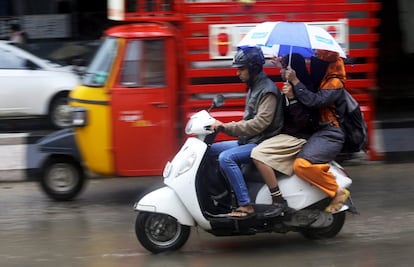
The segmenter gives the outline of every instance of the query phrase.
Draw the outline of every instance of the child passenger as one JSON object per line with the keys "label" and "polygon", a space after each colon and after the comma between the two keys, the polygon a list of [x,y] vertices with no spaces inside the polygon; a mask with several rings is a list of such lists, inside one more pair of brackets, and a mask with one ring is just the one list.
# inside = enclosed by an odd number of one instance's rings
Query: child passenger
{"label": "child passenger", "polygon": [[[315,112],[308,108],[295,98],[293,91],[293,85],[286,81],[282,89],[285,97],[284,106],[284,125],[280,134],[265,140],[252,150],[251,156],[254,162],[270,191],[272,198],[274,209],[271,211],[272,215],[277,216],[283,212],[287,211],[288,207],[286,200],[283,198],[282,193],[278,187],[277,178],[274,170],[290,176],[293,172],[293,163],[297,155],[314,131],[314,124],[316,117]],[[307,68],[305,60],[300,54],[291,54],[291,68],[295,70],[298,78],[307,90],[313,90],[313,86]],[[289,59],[289,55],[282,57],[280,64],[282,79],[286,80],[286,73]]]}

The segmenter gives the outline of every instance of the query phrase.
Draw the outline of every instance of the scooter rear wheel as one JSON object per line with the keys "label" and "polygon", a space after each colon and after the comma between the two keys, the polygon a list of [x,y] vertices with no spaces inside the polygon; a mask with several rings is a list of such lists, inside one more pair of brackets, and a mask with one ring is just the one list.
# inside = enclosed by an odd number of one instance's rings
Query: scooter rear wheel
{"label": "scooter rear wheel", "polygon": [[339,213],[333,214],[333,219],[332,223],[328,227],[320,228],[308,228],[301,231],[301,234],[306,238],[311,240],[326,239],[335,237],[341,230],[345,222],[346,214],[345,216],[345,211]]}
{"label": "scooter rear wheel", "polygon": [[144,212],[139,212],[136,219],[135,230],[137,238],[142,245],[145,248],[153,253],[159,253],[167,251],[171,251],[180,249],[184,245],[188,239],[190,234],[190,227],[188,226],[182,225],[174,218],[168,215],[164,214]]}

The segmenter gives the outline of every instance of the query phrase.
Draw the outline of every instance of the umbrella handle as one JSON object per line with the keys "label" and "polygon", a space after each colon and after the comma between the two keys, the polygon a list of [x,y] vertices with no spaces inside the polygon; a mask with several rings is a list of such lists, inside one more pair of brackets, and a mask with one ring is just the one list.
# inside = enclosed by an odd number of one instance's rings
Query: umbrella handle
{"label": "umbrella handle", "polygon": [[292,51],[293,47],[291,45],[290,48],[289,55],[288,66],[291,67],[291,61]]}

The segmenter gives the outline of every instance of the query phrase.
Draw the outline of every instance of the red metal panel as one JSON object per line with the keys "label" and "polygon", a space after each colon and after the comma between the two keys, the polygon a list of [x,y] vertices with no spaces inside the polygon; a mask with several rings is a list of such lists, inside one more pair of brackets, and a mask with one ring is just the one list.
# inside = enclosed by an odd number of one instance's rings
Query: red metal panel
{"label": "red metal panel", "polygon": [[373,72],[377,70],[377,65],[372,63],[368,63],[366,64],[346,64],[345,66],[346,72],[347,74],[352,73],[369,72]]}
{"label": "red metal panel", "polygon": [[374,43],[379,41],[379,34],[375,33],[369,33],[365,34],[351,34],[349,35],[349,39],[350,43],[355,43],[359,42],[366,43]]}
{"label": "red metal panel", "polygon": [[228,92],[226,93],[233,92],[241,92],[245,91],[245,85],[240,83],[235,84],[233,83],[230,83],[226,84],[213,84],[193,85],[189,85],[189,90],[187,90],[193,94],[208,93],[221,93]]}
{"label": "red metal panel", "polygon": [[[365,49],[352,49],[349,54],[350,59],[351,58],[356,57],[365,57],[376,58],[378,55],[378,49],[374,48],[369,48]],[[200,52],[196,54],[192,53],[187,53],[187,59],[191,62],[206,61],[210,61],[210,55],[208,51],[204,51],[206,52]]]}
{"label": "red metal panel", "polygon": [[360,26],[371,27],[378,27],[380,24],[380,20],[376,18],[351,18],[353,19],[348,19],[348,23],[349,27],[356,27]]}
{"label": "red metal panel", "polygon": [[[315,19],[310,18],[308,14],[299,14],[295,15],[288,13],[279,13],[263,16],[258,16],[254,14],[238,14],[232,15],[230,21],[228,16],[211,16],[204,18],[200,21],[195,20],[193,21],[189,20],[184,32],[185,36],[208,36],[208,24],[223,24],[254,23],[260,23],[266,21],[291,21],[302,22],[315,21]],[[322,13],[317,15],[317,21],[333,21],[344,18],[347,14],[343,12],[331,12],[328,14],[324,14]]]}
{"label": "red metal panel", "polygon": [[346,88],[351,91],[355,89],[361,89],[367,91],[371,91],[377,89],[376,86],[376,80],[374,79],[351,79],[353,80],[348,79],[346,82]]}
{"label": "red metal panel", "polygon": [[369,48],[365,49],[351,49],[349,55],[350,58],[355,57],[359,57],[376,58],[378,55],[378,49],[374,48]]}
{"label": "red metal panel", "polygon": [[380,8],[380,4],[375,2],[361,3],[347,3],[347,1],[320,1],[314,0],[312,1],[296,1],[299,3],[294,3],[291,1],[280,1],[258,2],[252,6],[237,5],[228,2],[210,3],[190,3],[185,6],[184,11],[187,14],[207,15],[214,13],[212,10],[218,11],[222,14],[228,14],[226,15],[245,13],[257,13],[261,14],[271,13],[277,10],[278,13],[290,13],[297,12],[308,13],[310,17],[315,13],[330,12],[339,10],[343,12],[360,11],[378,11]]}

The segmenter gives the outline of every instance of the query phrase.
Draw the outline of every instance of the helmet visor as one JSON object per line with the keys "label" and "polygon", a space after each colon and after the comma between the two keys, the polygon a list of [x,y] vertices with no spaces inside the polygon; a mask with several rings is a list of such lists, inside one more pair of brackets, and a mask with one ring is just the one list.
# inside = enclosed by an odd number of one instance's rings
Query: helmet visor
{"label": "helmet visor", "polygon": [[237,62],[233,62],[231,66],[237,68],[246,66],[246,64],[244,64]]}

